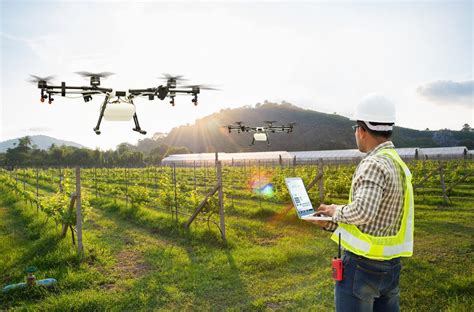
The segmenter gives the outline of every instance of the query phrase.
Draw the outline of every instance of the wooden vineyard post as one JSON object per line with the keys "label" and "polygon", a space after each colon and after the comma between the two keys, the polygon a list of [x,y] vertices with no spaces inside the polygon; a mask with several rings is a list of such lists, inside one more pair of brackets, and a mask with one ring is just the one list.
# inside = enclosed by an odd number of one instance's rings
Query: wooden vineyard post
{"label": "wooden vineyard post", "polygon": [[307,192],[309,192],[314,186],[318,181],[319,183],[318,182],[319,191],[319,196],[320,204],[323,203],[324,197],[324,178],[323,174],[324,174],[322,167],[322,162],[318,163],[318,171],[319,171],[317,175],[306,187]]}
{"label": "wooden vineyard post", "polygon": [[81,184],[80,171],[80,167],[76,167],[76,225],[77,237],[78,249],[78,253],[82,258],[83,254],[82,230],[82,217],[81,196]]}
{"label": "wooden vineyard post", "polygon": [[39,182],[39,170],[37,166],[36,169],[36,201],[37,215],[39,212],[39,184],[38,186]]}
{"label": "wooden vineyard post", "polygon": [[218,191],[219,205],[220,223],[221,235],[224,242],[226,242],[225,220],[224,203],[224,199],[223,194],[224,194],[223,190],[222,173],[222,165],[221,161],[217,161],[217,169],[216,167],[219,189]]}
{"label": "wooden vineyard post", "polygon": [[26,169],[24,169],[24,173],[23,176],[24,174],[23,179],[23,189],[25,192],[26,188]]}
{"label": "wooden vineyard post", "polygon": [[145,168],[146,175],[145,184],[145,190],[148,191],[148,189],[150,181],[150,178],[149,169],[147,165]]}
{"label": "wooden vineyard post", "polygon": [[225,215],[224,206],[224,196],[222,180],[222,165],[221,161],[217,161],[216,166],[217,183],[213,189],[209,192],[201,203],[197,207],[192,215],[185,224],[185,228],[189,228],[192,223],[208,202],[209,198],[215,195],[216,191],[218,193],[219,209],[220,222],[219,227],[223,241],[226,242],[225,220],[224,215]]}
{"label": "wooden vineyard post", "polygon": [[129,197],[128,196],[128,169],[129,168],[125,167],[124,176],[125,176],[126,192],[126,208],[128,208]]}
{"label": "wooden vineyard post", "polygon": [[196,173],[196,161],[193,161],[193,168],[194,184],[194,191],[198,190],[197,189]]}
{"label": "wooden vineyard post", "polygon": [[95,195],[96,199],[98,197],[98,193],[97,178],[96,167],[94,167],[94,177],[95,191]]}
{"label": "wooden vineyard post", "polygon": [[449,199],[447,195],[446,186],[444,176],[443,162],[439,161],[439,169],[440,179],[442,190],[444,203],[447,205],[449,204]]}
{"label": "wooden vineyard post", "polygon": [[155,194],[157,194],[158,190],[157,178],[158,172],[158,167],[154,167],[155,171],[154,169],[154,184]]}
{"label": "wooden vineyard post", "polygon": [[[178,204],[177,191],[177,187],[176,170],[176,165],[177,164],[173,163],[173,176],[174,192],[174,196],[175,212],[174,212],[176,215],[176,221],[178,221]],[[173,212],[172,215],[173,217]]]}
{"label": "wooden vineyard post", "polygon": [[318,182],[319,192],[319,197],[320,203],[321,205],[324,201],[324,165],[322,161],[318,163],[318,171],[320,175],[319,184]]}
{"label": "wooden vineyard post", "polygon": [[[260,164],[260,160],[258,160],[258,181],[257,185],[260,189],[261,187],[261,179]],[[258,194],[259,202],[259,206],[260,210],[262,207],[261,196],[261,192],[260,190]]]}
{"label": "wooden vineyard post", "polygon": [[206,192],[208,191],[207,188],[208,171],[207,165],[208,167],[207,160],[205,163],[205,171],[204,186],[204,191]]}
{"label": "wooden vineyard post", "polygon": [[59,189],[62,194],[63,191],[63,187],[62,180],[63,180],[61,168],[60,167],[58,168],[59,172]]}

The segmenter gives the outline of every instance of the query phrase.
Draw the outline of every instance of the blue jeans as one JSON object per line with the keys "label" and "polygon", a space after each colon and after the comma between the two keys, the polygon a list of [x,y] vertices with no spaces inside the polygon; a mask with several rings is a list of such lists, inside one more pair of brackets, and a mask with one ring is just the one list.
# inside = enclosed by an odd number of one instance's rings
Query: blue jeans
{"label": "blue jeans", "polygon": [[399,280],[401,268],[400,258],[384,261],[377,261],[362,257],[345,250],[343,257],[343,280],[335,283],[335,299],[336,311],[340,312],[343,311],[359,312],[366,311],[385,311],[390,312],[395,311],[399,311]]}

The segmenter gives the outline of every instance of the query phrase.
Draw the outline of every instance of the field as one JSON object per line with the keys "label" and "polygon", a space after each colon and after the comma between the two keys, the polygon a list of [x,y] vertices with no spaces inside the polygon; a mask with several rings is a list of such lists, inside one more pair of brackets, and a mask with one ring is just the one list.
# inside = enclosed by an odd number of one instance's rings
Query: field
{"label": "field", "polygon": [[[79,257],[69,235],[61,237],[61,225],[75,220],[67,208],[68,195],[74,190],[74,170],[54,168],[45,169],[23,168],[12,171],[0,170],[0,282],[2,286],[23,281],[26,267],[37,266],[37,279],[55,277],[59,284],[53,289],[32,288],[0,295],[0,308],[7,310],[56,311],[133,310],[304,310],[329,311],[334,309],[330,262],[337,252],[336,245],[329,240],[329,234],[296,218],[283,182],[284,176],[301,176],[307,185],[320,171],[317,165],[289,167],[261,165],[248,167],[223,167],[223,181],[227,243],[222,241],[218,226],[219,222],[217,193],[189,229],[183,227],[190,215],[217,182],[215,167],[195,168],[152,167],[146,168],[92,168],[80,170],[84,213],[83,233],[84,257]],[[422,183],[415,191],[415,243],[414,256],[403,260],[401,283],[401,308],[405,311],[474,311],[473,245],[474,233],[474,177],[465,174],[474,170],[474,162],[454,160],[443,164],[448,199],[443,196],[437,162],[409,162],[416,183]],[[324,203],[344,203],[347,199],[354,165],[324,166]],[[309,192],[314,205],[318,206],[320,193],[317,185]]]}

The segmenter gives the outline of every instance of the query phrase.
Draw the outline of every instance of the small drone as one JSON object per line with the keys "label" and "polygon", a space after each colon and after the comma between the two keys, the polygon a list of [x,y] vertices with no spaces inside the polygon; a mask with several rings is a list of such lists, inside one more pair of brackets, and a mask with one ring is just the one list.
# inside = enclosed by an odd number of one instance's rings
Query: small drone
{"label": "small drone", "polygon": [[54,100],[53,96],[59,94],[64,97],[70,94],[75,94],[83,98],[85,102],[91,101],[93,95],[106,95],[101,107],[99,118],[97,124],[93,129],[97,135],[101,134],[100,125],[103,118],[110,121],[127,121],[133,118],[135,126],[132,130],[144,135],[147,133],[141,129],[136,112],[135,105],[133,101],[134,97],[147,97],[150,101],[156,98],[163,100],[169,96],[171,105],[175,107],[175,97],[180,94],[189,94],[193,96],[192,103],[197,107],[199,90],[218,90],[214,88],[204,85],[178,85],[179,82],[185,80],[182,75],[174,76],[165,73],[160,79],[166,80],[166,85],[160,85],[156,87],[141,89],[129,89],[128,92],[124,91],[114,91],[113,89],[100,87],[101,78],[106,78],[114,74],[110,72],[93,73],[81,71],[76,73],[84,77],[90,78],[90,86],[66,86],[66,82],[61,82],[60,86],[49,85],[48,83],[54,76],[40,77],[31,74],[30,82],[37,83],[39,89],[41,89],[41,96],[40,101],[44,102],[47,98],[50,105]]}
{"label": "small drone", "polygon": [[229,125],[223,127],[227,128],[229,133],[235,130],[238,133],[251,132],[249,131],[255,132],[250,146],[254,145],[256,141],[266,141],[269,146],[270,143],[268,133],[283,133],[281,132],[292,133],[295,123],[290,123],[287,125],[273,125],[277,121],[263,121],[268,125],[261,127],[252,127],[243,125],[243,121],[239,121],[234,123],[237,125]]}

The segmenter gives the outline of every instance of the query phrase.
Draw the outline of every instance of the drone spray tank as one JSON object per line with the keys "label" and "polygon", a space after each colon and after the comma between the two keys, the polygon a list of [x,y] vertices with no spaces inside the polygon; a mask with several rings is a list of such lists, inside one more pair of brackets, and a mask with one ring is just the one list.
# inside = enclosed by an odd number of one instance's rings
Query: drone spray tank
{"label": "drone spray tank", "polygon": [[132,102],[123,100],[119,97],[127,95],[122,91],[116,91],[117,99],[108,103],[105,109],[104,114],[104,118],[109,121],[128,121],[132,119],[136,112],[135,106]]}
{"label": "drone spray tank", "polygon": [[267,134],[265,133],[254,133],[254,137],[255,141],[267,141]]}

